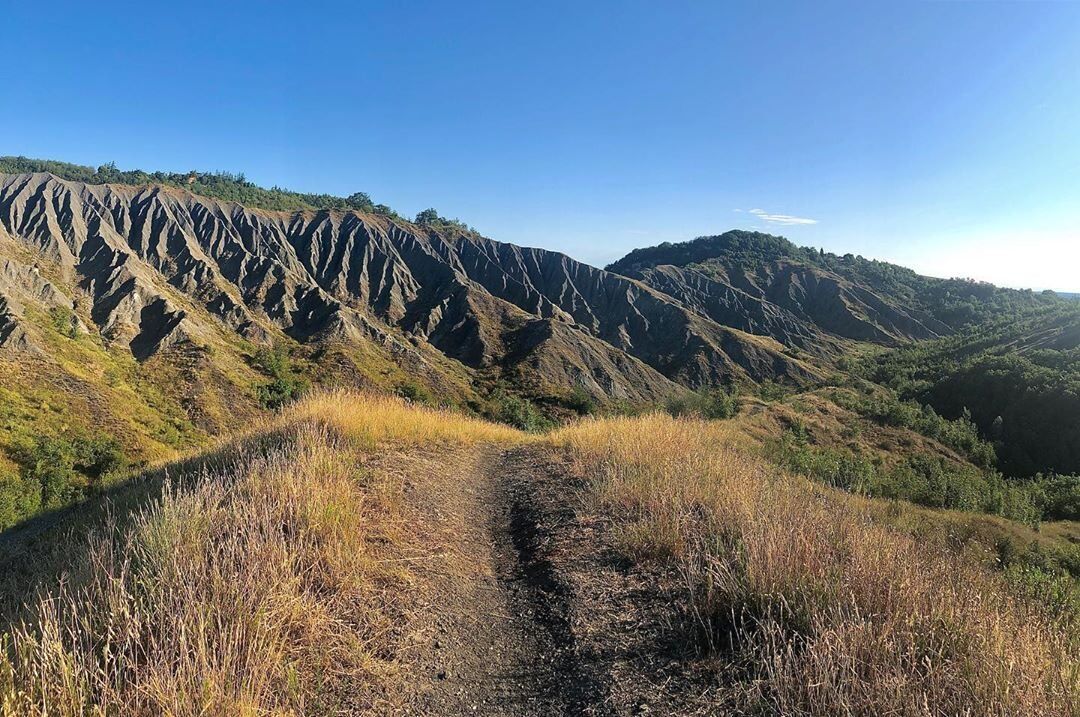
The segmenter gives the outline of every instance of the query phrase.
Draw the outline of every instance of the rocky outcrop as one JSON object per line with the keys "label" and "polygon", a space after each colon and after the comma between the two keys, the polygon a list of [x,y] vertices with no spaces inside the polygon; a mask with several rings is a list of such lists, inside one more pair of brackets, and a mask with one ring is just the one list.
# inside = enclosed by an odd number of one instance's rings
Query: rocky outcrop
{"label": "rocky outcrop", "polygon": [[74,302],[43,276],[36,266],[25,264],[11,258],[0,257],[0,347],[28,350],[33,348],[27,329],[26,307],[30,306],[48,315],[51,322],[64,324],[58,328],[72,332],[85,331],[86,327],[74,312]]}

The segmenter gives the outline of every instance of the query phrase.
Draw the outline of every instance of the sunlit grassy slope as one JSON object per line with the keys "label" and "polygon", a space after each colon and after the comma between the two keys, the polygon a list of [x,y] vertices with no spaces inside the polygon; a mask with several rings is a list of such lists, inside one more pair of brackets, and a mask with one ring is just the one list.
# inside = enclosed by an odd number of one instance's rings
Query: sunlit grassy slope
{"label": "sunlit grassy slope", "polygon": [[731,656],[733,667],[725,703],[747,709],[766,707],[784,714],[1072,715],[1080,708],[1080,666],[1076,626],[1054,619],[1040,606],[1012,597],[998,577],[934,546],[923,545],[875,519],[874,502],[856,499],[787,474],[738,446],[748,440],[729,423],[688,421],[655,414],[641,418],[588,421],[556,432],[550,439],[572,453],[592,480],[592,496],[599,506],[616,517],[622,546],[633,558],[672,560],[683,574],[707,643]]}
{"label": "sunlit grassy slope", "polygon": [[380,446],[437,442],[447,445],[524,439],[510,428],[406,405],[395,398],[341,393],[311,398],[252,432],[251,437],[220,449],[212,467],[174,476],[160,500],[144,507],[121,527],[104,524],[71,559],[69,581],[28,601],[25,623],[5,635],[7,654],[0,663],[0,711],[3,715],[170,714],[317,714],[372,709],[395,699],[395,635],[401,627],[399,605],[410,589],[411,576],[404,564],[382,559],[403,536],[393,487],[384,476],[366,474],[357,468],[363,453]]}
{"label": "sunlit grassy slope", "polygon": [[938,544],[924,544],[885,524],[883,506],[822,488],[781,471],[758,457],[736,425],[659,416],[585,420],[544,437],[380,396],[339,392],[306,399],[216,453],[214,460],[176,466],[161,497],[97,530],[66,552],[68,577],[28,598],[22,621],[7,631],[0,667],[0,715],[200,714],[324,714],[339,711],[390,710],[408,694],[408,669],[397,648],[418,576],[394,550],[426,527],[404,520],[395,478],[362,468],[365,457],[381,451],[529,444],[570,455],[587,478],[586,505],[612,515],[621,549],[632,559],[663,561],[679,568],[718,671],[717,709],[743,708],[790,714],[1005,715],[1075,715],[1080,691],[1076,628],[1037,604],[1014,597],[999,576]]}

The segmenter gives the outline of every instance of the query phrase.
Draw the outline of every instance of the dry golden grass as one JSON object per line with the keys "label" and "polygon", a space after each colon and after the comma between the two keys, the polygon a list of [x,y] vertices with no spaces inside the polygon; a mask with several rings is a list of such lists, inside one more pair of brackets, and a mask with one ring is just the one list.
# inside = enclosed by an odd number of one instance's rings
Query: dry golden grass
{"label": "dry golden grass", "polygon": [[241,473],[201,476],[196,487],[182,492],[167,490],[162,501],[143,510],[124,530],[105,528],[93,536],[86,554],[91,565],[87,581],[42,595],[32,607],[33,619],[10,634],[12,660],[0,665],[0,702],[4,715],[167,714],[171,715],[297,713],[340,699],[334,688],[357,677],[376,682],[394,669],[393,661],[376,649],[393,625],[377,596],[399,577],[383,568],[364,542],[379,507],[366,505],[347,455],[325,429],[309,426],[267,455],[250,457]]}
{"label": "dry golden grass", "polygon": [[309,418],[331,426],[367,448],[384,441],[408,445],[421,445],[448,441],[468,445],[480,442],[517,442],[527,440],[527,435],[510,427],[468,417],[464,415],[408,402],[392,396],[344,391],[339,391],[314,395],[302,400],[285,411],[279,421],[288,425]]}
{"label": "dry golden grass", "polygon": [[639,559],[662,558],[677,564],[688,586],[704,640],[734,665],[725,699],[729,708],[809,715],[1073,715],[1080,711],[1080,662],[1074,649],[1080,643],[1035,606],[1012,598],[997,577],[944,551],[917,544],[912,538],[874,522],[864,503],[783,473],[737,445],[744,439],[729,424],[692,421],[653,415],[635,419],[588,420],[556,432],[550,438],[577,458],[584,473],[593,477],[593,494],[599,507],[619,518],[618,535],[627,553]]}
{"label": "dry golden grass", "polygon": [[0,715],[286,715],[393,711],[404,698],[400,637],[417,579],[407,562],[387,559],[415,526],[405,526],[397,488],[359,470],[365,452],[387,445],[467,445],[545,440],[569,452],[594,479],[591,492],[598,506],[618,517],[621,545],[634,558],[671,560],[683,574],[704,642],[731,664],[720,709],[814,715],[1075,715],[1080,704],[1079,642],[1034,605],[1012,598],[996,576],[943,550],[928,547],[875,521],[870,504],[789,476],[757,458],[731,422],[704,423],[661,416],[583,421],[544,438],[388,397],[339,392],[307,398],[253,433],[226,468],[179,476],[162,498],[93,533],[88,545],[73,551],[66,580],[27,599],[26,620],[0,637]]}
{"label": "dry golden grass", "polygon": [[379,476],[361,475],[357,467],[363,451],[384,443],[507,441],[523,438],[519,432],[456,415],[412,406],[394,398],[353,393],[312,396],[254,432],[265,439],[240,443],[249,454],[231,457],[229,470],[182,476],[156,501],[119,523],[100,528],[74,552],[67,581],[30,599],[25,621],[0,638],[0,715],[286,715],[392,711],[405,692],[398,689],[400,662],[396,649],[413,578],[404,562],[383,559],[395,543],[403,539],[395,487],[379,485]]}

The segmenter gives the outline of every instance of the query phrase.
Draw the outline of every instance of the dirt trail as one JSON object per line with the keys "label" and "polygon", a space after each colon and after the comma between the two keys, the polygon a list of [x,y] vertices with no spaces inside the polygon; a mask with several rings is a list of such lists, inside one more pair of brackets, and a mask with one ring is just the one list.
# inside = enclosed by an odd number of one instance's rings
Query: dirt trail
{"label": "dirt trail", "polygon": [[429,499],[424,518],[444,534],[450,551],[445,560],[433,561],[422,569],[435,588],[426,611],[431,619],[419,647],[419,698],[411,713],[421,715],[548,715],[597,714],[592,707],[603,699],[600,690],[578,668],[577,653],[570,621],[571,593],[549,559],[550,527],[546,523],[559,512],[570,513],[538,502],[537,492],[551,476],[525,476],[519,464],[528,454],[485,447],[465,461],[443,461],[444,466],[456,465],[417,490],[417,497]]}
{"label": "dirt trail", "polygon": [[610,529],[606,522],[583,513],[576,481],[550,451],[536,446],[507,450],[483,447],[466,452],[445,453],[408,472],[425,476],[413,485],[411,498],[424,524],[432,527],[431,544],[442,546],[444,551],[421,561],[420,576],[432,588],[421,610],[423,624],[413,641],[416,647],[412,687],[418,695],[405,713],[412,715],[581,715],[694,714],[701,681],[687,685],[686,642],[672,626],[672,598],[658,587],[660,576],[637,571],[619,560],[611,544]]}

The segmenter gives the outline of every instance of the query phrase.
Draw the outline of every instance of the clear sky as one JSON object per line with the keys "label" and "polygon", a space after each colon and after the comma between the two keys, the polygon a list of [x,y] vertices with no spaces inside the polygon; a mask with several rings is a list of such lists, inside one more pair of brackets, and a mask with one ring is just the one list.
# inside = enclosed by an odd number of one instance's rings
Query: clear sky
{"label": "clear sky", "polygon": [[4,3],[1,21],[6,70],[0,100],[0,153],[142,169],[241,171],[260,184],[345,194],[360,190],[408,215],[431,205],[499,240],[556,249],[601,266],[634,248],[742,227],[781,233],[797,243],[896,261],[933,275],[969,276],[1011,286],[1080,290],[1080,4],[1074,3],[664,2],[458,2],[254,3]]}

